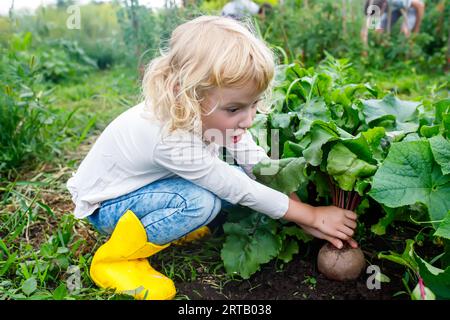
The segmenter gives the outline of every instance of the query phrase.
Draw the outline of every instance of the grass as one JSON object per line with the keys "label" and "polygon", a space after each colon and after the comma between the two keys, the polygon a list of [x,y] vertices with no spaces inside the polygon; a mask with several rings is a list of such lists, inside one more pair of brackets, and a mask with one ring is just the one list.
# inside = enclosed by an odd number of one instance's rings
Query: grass
{"label": "grass", "polygon": [[[13,180],[3,178],[0,182],[0,299],[112,299],[117,296],[110,292],[98,289],[90,280],[88,272],[93,250],[101,244],[105,239],[97,235],[84,220],[76,220],[71,214],[73,206],[65,185],[67,180],[89,148],[89,144],[115,116],[137,101],[138,89],[136,77],[133,72],[124,68],[115,69],[89,74],[80,79],[56,85],[53,91],[53,106],[72,113],[70,124],[62,134],[68,141],[64,154],[60,157],[54,157],[48,162],[39,159],[14,175]],[[67,286],[71,276],[79,278],[79,290],[70,290]]]}
{"label": "grass", "polygon": [[[0,299],[110,299],[130,299],[130,297],[116,294],[110,290],[99,289],[89,278],[89,268],[93,253],[107,239],[93,230],[86,220],[77,220],[72,216],[73,204],[64,184],[88,151],[98,135],[113,118],[139,101],[139,88],[136,72],[125,68],[117,67],[111,70],[101,71],[89,74],[75,81],[69,81],[53,86],[53,106],[72,113],[70,122],[61,134],[68,142],[62,154],[47,161],[38,159],[24,169],[19,170],[13,179],[1,178],[0,183]],[[214,235],[199,244],[195,243],[184,246],[173,245],[154,256],[150,260],[155,269],[167,275],[177,283],[201,282],[221,293],[228,283],[242,280],[226,274],[220,256],[220,252],[223,236]],[[405,98],[432,97],[448,95],[448,83],[445,75],[433,76],[402,72],[393,75],[374,72],[364,75],[384,89],[393,89]],[[190,299],[196,297],[193,291],[192,297],[180,292],[175,299]],[[314,278],[304,278],[309,285],[314,286]],[[443,82],[443,87],[438,89]]]}

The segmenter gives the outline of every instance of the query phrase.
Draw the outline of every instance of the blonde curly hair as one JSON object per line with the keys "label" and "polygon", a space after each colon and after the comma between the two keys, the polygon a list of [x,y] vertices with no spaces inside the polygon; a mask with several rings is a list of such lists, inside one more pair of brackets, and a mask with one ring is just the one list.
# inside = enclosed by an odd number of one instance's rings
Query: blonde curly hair
{"label": "blonde curly hair", "polygon": [[[273,53],[262,40],[256,36],[250,23],[245,24],[229,18],[217,16],[201,16],[180,25],[173,31],[168,48],[162,51],[160,56],[152,60],[146,68],[142,85],[142,93],[145,100],[145,110],[164,123],[169,133],[179,129],[197,132],[198,127],[201,123],[202,108],[201,103],[210,89],[218,87],[237,88],[250,81],[254,81],[259,92],[264,94],[266,98],[270,96],[272,80],[275,72],[275,59]],[[258,104],[257,110],[262,113],[267,113],[271,110],[264,100]]]}

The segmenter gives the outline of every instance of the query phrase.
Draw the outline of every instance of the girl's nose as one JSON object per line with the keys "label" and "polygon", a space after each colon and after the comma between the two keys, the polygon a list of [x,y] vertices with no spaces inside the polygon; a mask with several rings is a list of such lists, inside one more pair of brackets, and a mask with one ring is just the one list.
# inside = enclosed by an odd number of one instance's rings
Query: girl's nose
{"label": "girl's nose", "polygon": [[239,123],[239,127],[245,129],[249,128],[251,127],[253,122],[254,114],[253,110],[249,109],[251,110],[247,110],[247,112],[245,112],[245,116],[244,117]]}

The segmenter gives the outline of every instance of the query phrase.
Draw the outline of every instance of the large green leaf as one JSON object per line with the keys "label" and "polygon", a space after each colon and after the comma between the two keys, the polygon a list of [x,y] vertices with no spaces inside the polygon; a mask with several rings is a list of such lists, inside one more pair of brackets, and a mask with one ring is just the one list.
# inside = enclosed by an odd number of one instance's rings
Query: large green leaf
{"label": "large green leaf", "polygon": [[379,123],[384,120],[393,120],[393,124],[388,131],[399,130],[406,132],[404,133],[415,132],[419,128],[418,119],[418,106],[421,104],[417,102],[405,101],[401,100],[392,95],[387,95],[381,100],[374,99],[366,100],[361,100],[363,113],[365,117],[366,121],[369,125]]}
{"label": "large green leaf", "polygon": [[[290,193],[298,190],[301,186],[306,187],[308,180],[304,173],[306,163],[303,158],[284,158],[286,159],[274,160],[264,160],[260,162],[253,168],[253,172],[258,181],[270,187],[286,194],[290,194]],[[268,172],[277,170],[270,174],[266,174]]]}
{"label": "large green leaf", "polygon": [[[238,224],[233,224],[234,233],[228,234],[221,251],[221,256],[227,273],[240,275],[242,278],[247,279],[259,269],[261,264],[266,263],[278,255],[282,245],[280,237],[274,234],[265,228],[259,228],[251,235],[244,235],[244,229]],[[231,232],[229,231],[224,224],[224,231],[227,233]]]}
{"label": "large green leaf", "polygon": [[372,165],[360,159],[344,145],[339,142],[332,147],[328,155],[327,162],[327,171],[337,182],[340,188],[346,191],[352,191],[358,178],[365,178],[374,174],[377,169],[377,165]]}
{"label": "large green leaf", "polygon": [[443,174],[450,174],[450,142],[442,136],[438,135],[433,137],[429,139],[431,147],[432,152],[436,161],[441,167]]}
{"label": "large green leaf", "polygon": [[[431,150],[430,145],[428,141],[409,141],[405,142],[394,143],[391,147],[390,151],[384,162],[373,177],[373,183],[372,188],[369,194],[375,200],[389,207],[398,207],[413,204],[417,202],[421,202],[427,207],[431,220],[436,221],[442,220],[450,209],[450,175],[442,175],[440,168],[434,160]],[[434,226],[438,226],[435,221]]]}

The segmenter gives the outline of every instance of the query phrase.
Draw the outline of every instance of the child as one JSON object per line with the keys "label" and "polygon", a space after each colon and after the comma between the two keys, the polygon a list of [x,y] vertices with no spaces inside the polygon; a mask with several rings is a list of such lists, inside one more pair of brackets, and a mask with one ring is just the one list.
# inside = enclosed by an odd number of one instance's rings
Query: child
{"label": "child", "polygon": [[[255,181],[251,173],[252,167],[261,160],[269,158],[261,147],[257,146],[247,129],[251,127],[257,108],[265,112],[260,102],[274,75],[274,56],[264,43],[240,23],[230,18],[210,16],[202,16],[177,27],[172,34],[169,49],[149,64],[143,80],[144,101],[123,113],[108,125],[67,184],[76,205],[74,214],[78,218],[87,217],[97,230],[112,236],[95,254],[90,269],[91,277],[98,286],[128,293],[139,299],[172,299],[176,293],[173,281],[151,268],[147,258],[188,234],[188,239],[202,236],[208,230],[203,227],[213,220],[223,205],[238,204],[249,207],[275,219],[283,218],[301,225],[308,233],[331,242],[339,248],[343,245],[341,239],[356,247],[356,243],[351,237],[356,224],[356,216],[353,212],[333,207],[313,207],[299,201],[294,194],[290,197]],[[224,146],[233,156],[240,167],[232,166],[219,158],[219,146]]]}

